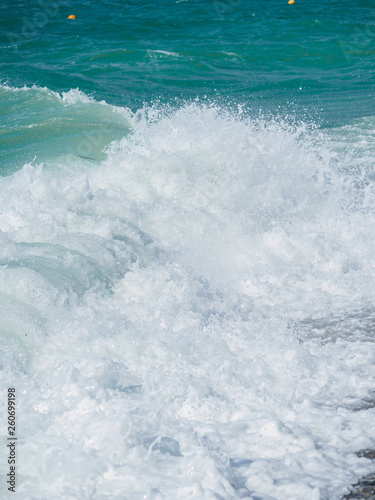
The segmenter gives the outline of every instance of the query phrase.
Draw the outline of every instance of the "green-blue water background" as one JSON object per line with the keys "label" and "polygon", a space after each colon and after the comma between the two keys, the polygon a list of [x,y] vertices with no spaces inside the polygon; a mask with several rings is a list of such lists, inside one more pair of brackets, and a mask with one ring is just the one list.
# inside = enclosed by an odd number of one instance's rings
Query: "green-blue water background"
{"label": "green-blue water background", "polygon": [[[17,1],[3,0],[0,6],[0,81],[10,87],[37,86],[60,92],[78,88],[95,99],[135,110],[144,104],[157,101],[174,105],[198,98],[231,107],[243,105],[256,114],[260,110],[274,115],[291,116],[323,126],[338,126],[354,119],[375,114],[374,87],[375,11],[371,1],[332,0],[324,2],[298,0],[291,6],[284,0],[255,1],[251,0],[161,0],[155,1],[137,0],[81,1],[65,0]],[[4,174],[19,168],[34,155],[43,160],[48,150],[48,140],[42,144],[16,130],[18,125],[39,122],[44,112],[58,116],[59,110],[44,110],[46,103],[41,104],[39,109],[29,109],[27,99],[15,102],[5,93],[0,96],[1,169]],[[124,132],[121,128],[106,138],[106,142],[120,138]],[[62,130],[49,127],[49,138],[53,137],[56,151],[56,137]],[[18,164],[14,166],[10,158],[11,151]],[[62,133],[65,146],[71,140]],[[83,117],[78,126],[88,126]],[[67,19],[73,13],[77,20]],[[76,133],[73,126],[70,135]]]}

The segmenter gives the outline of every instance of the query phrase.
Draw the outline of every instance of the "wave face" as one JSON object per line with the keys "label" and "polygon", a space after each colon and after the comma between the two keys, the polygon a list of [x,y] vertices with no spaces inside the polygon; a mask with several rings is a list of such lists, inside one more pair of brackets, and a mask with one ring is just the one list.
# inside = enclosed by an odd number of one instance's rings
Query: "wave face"
{"label": "wave face", "polygon": [[4,146],[0,152],[0,175],[8,175],[22,167],[26,163],[36,159],[39,163],[43,162],[49,164],[51,168],[62,161],[66,166],[69,162],[74,166],[77,159],[84,158],[96,163],[106,158],[103,150],[111,141],[121,138],[129,132],[129,126],[126,110],[115,106],[110,106],[104,101],[98,102],[78,89],[73,89],[67,92],[58,93],[46,88],[36,86],[15,88],[8,85],[0,84],[0,101],[2,105],[3,113],[0,129],[0,135]]}
{"label": "wave face", "polygon": [[[373,118],[362,119],[340,128],[324,130],[267,116],[255,118],[241,108],[236,111],[198,102],[178,106],[146,105],[136,112],[95,102],[81,94],[57,95],[47,90],[26,89],[66,110],[68,121],[81,116],[80,149],[61,153],[56,144],[46,161],[35,161],[0,179],[0,228],[1,402],[5,401],[7,386],[17,387],[18,467],[17,498],[128,499],[263,499],[340,498],[357,478],[373,470],[369,460],[355,456],[355,451],[375,445],[374,390],[375,269],[373,247],[375,232]],[[95,129],[107,147],[105,154],[83,151],[82,138],[93,137]],[[114,137],[108,116],[116,117],[122,139]],[[8,493],[1,483],[2,497]]]}

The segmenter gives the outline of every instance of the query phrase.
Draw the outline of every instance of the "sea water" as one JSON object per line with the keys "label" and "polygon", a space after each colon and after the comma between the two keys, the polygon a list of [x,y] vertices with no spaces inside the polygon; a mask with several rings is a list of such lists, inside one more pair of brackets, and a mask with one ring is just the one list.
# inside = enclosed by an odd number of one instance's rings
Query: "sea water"
{"label": "sea water", "polygon": [[[3,443],[1,451],[1,498],[130,500],[341,499],[358,479],[375,470],[371,461],[355,453],[375,446],[375,202],[374,13],[369,2],[297,2],[209,1],[62,1],[33,3],[19,0],[1,3],[0,170],[0,394]],[[8,491],[7,396],[10,386],[16,391],[16,493]]]}

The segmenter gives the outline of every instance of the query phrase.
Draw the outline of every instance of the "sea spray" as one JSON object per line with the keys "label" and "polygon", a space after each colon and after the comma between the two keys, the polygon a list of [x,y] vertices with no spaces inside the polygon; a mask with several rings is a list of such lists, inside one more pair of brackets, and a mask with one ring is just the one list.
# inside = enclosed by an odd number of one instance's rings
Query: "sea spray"
{"label": "sea spray", "polygon": [[[369,151],[340,150],[332,130],[316,132],[311,126],[258,117],[196,102],[175,107],[148,106],[134,114],[124,109],[130,132],[110,145],[104,160],[94,164],[60,157],[57,164],[28,164],[12,175],[1,179],[1,278],[2,356],[1,387],[17,386],[19,434],[17,495],[21,498],[122,498],[240,498],[253,495],[262,498],[339,498],[353,481],[372,470],[368,460],[353,455],[359,449],[373,446],[375,437],[374,410],[354,411],[373,397],[374,361],[372,322],[374,304],[373,225],[373,191],[358,179],[369,165]],[[336,330],[330,341],[329,331],[334,323]]]}

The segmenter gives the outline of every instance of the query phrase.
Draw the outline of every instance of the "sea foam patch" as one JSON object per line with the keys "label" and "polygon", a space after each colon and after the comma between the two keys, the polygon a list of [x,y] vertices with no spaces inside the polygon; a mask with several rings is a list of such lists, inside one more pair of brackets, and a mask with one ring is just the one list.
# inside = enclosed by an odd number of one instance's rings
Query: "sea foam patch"
{"label": "sea foam patch", "polygon": [[78,159],[76,171],[62,159],[58,169],[29,165],[1,181],[1,303],[3,344],[1,386],[14,385],[18,392],[18,498],[49,497],[114,499],[126,495],[128,499],[244,498],[340,498],[357,478],[373,469],[370,461],[353,453],[374,446],[374,346],[371,332],[374,291],[372,190],[358,183],[357,170],[350,171],[350,152],[338,152],[322,131],[317,138],[305,125],[293,126],[277,120],[257,119],[197,103],[174,108],[149,107],[129,116],[131,134],[112,144],[104,162],[89,166]]}

